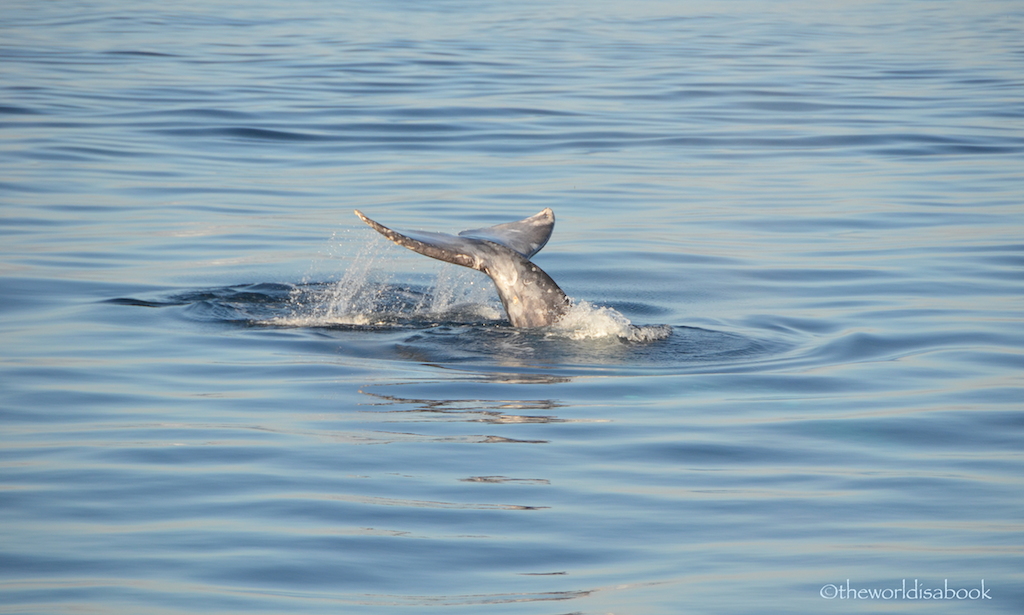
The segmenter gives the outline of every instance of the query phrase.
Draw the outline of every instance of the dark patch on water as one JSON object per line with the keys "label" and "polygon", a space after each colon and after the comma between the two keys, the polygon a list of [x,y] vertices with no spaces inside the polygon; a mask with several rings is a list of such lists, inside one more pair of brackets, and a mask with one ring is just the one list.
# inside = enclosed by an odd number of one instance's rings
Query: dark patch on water
{"label": "dark patch on water", "polygon": [[[307,332],[321,341],[343,342],[331,347],[331,352],[363,357],[459,367],[485,371],[553,370],[571,375],[596,372],[604,375],[677,372],[709,369],[727,369],[767,360],[790,346],[776,340],[760,339],[735,333],[682,325],[633,325],[612,308],[594,308],[584,303],[580,324],[529,329],[513,328],[494,306],[471,302],[437,306],[435,289],[419,285],[377,284],[347,292],[330,283],[260,283],[180,292],[156,299],[118,298],[107,301],[117,305],[157,308],[180,308],[180,317],[197,323]],[[618,302],[633,313],[656,314],[659,308],[636,302]]]}

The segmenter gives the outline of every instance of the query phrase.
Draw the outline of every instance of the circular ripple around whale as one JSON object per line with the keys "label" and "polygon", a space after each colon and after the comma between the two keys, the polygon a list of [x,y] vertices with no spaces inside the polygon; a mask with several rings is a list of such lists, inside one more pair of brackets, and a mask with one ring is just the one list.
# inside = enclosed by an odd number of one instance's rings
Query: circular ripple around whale
{"label": "circular ripple around whale", "polygon": [[705,328],[677,325],[633,325],[614,309],[580,302],[570,324],[532,329],[512,328],[504,318],[499,305],[477,302],[451,302],[438,309],[431,288],[387,284],[344,295],[340,301],[334,284],[272,284],[266,283],[181,292],[159,300],[117,299],[112,302],[149,307],[174,307],[187,320],[208,325],[241,326],[251,330],[286,332],[306,342],[302,347],[354,359],[401,360],[485,372],[533,372],[554,375],[605,374],[658,374],[714,370],[732,370],[773,359],[788,347],[784,342]]}

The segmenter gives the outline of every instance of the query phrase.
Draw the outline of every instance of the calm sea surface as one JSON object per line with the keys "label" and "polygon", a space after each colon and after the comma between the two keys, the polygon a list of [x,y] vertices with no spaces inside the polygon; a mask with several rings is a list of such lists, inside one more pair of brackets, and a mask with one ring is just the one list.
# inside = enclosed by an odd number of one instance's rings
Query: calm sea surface
{"label": "calm sea surface", "polygon": [[[706,614],[1021,613],[1024,607],[1024,7],[1017,1],[879,2],[409,2],[46,2],[7,0],[0,16],[0,613]],[[452,232],[516,220],[549,206],[558,218],[553,239],[535,259],[577,303],[566,323],[537,331],[511,328],[487,277],[393,246],[351,214],[355,208],[391,227]]]}

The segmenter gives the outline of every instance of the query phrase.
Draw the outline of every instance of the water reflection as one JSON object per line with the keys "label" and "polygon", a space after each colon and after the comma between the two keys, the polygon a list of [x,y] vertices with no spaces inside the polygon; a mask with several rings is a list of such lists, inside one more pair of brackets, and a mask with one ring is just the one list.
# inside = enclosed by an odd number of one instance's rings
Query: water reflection
{"label": "water reflection", "polygon": [[549,485],[550,481],[546,479],[511,478],[503,476],[475,476],[466,478],[459,480],[463,482],[498,484],[512,483],[523,484]]}
{"label": "water reflection", "polygon": [[360,392],[379,401],[372,404],[380,407],[397,406],[416,406],[409,408],[373,411],[395,416],[394,420],[418,422],[434,422],[441,421],[499,424],[555,423],[572,422],[582,422],[578,419],[566,419],[550,414],[529,414],[512,411],[546,411],[566,406],[553,400],[493,400],[471,399],[436,399],[408,398],[371,392],[363,388]]}

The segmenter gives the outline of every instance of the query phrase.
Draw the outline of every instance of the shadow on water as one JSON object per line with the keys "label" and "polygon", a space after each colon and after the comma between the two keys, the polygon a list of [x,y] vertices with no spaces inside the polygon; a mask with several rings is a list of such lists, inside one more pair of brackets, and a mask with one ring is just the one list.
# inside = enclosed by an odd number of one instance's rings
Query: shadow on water
{"label": "shadow on water", "polygon": [[294,332],[332,343],[332,352],[356,358],[408,361],[488,374],[501,379],[528,377],[564,379],[580,375],[654,374],[734,368],[768,360],[789,347],[784,342],[695,327],[675,325],[634,325],[616,310],[579,301],[558,324],[534,329],[512,328],[498,304],[480,296],[461,296],[447,288],[385,283],[367,283],[346,286],[344,281],[336,283],[312,283],[294,284],[264,283],[187,291],[155,299],[120,298],[107,301],[118,305],[176,309],[182,318],[197,323]]}

